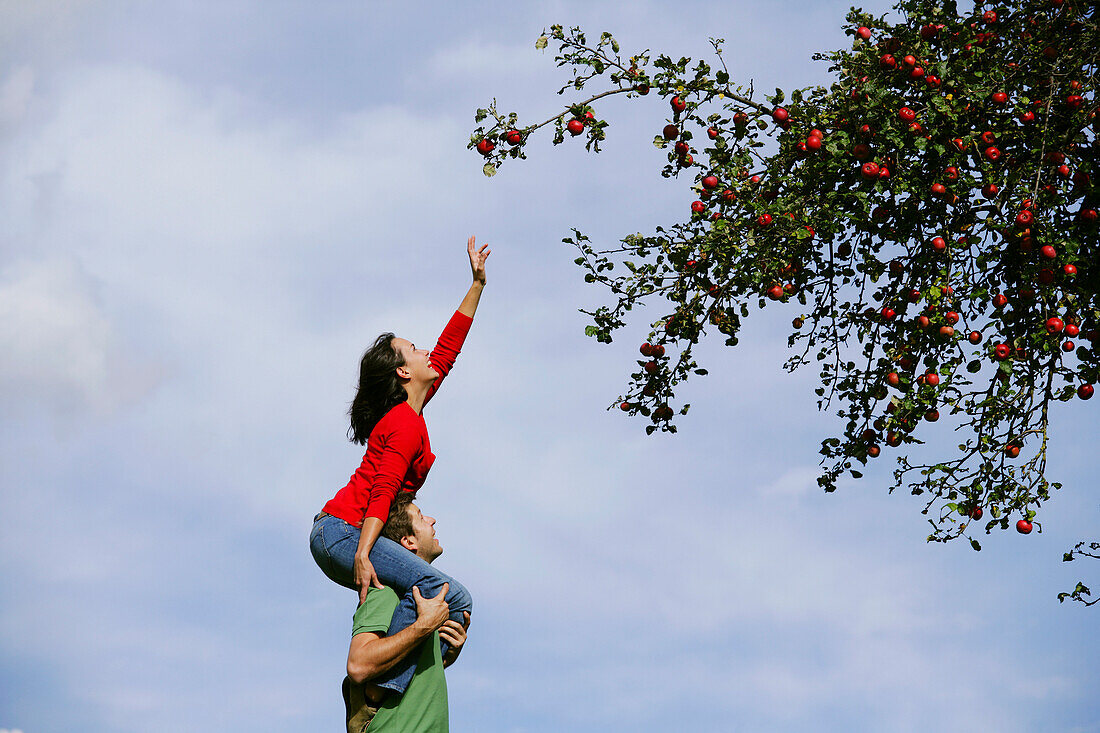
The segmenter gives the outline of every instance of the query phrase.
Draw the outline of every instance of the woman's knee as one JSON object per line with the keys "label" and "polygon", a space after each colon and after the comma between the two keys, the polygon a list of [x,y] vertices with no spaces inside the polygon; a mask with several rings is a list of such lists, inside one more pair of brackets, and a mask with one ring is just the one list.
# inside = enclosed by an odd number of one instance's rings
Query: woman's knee
{"label": "woman's knee", "polygon": [[446,599],[451,612],[472,612],[472,596],[462,583],[449,578],[449,588]]}

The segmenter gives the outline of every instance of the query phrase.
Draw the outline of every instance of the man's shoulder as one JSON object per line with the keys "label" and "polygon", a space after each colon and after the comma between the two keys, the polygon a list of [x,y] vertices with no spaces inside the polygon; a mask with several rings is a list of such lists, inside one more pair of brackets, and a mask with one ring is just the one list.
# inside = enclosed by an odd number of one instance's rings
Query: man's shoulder
{"label": "man's shoulder", "polygon": [[369,589],[367,596],[363,603],[358,606],[353,617],[353,635],[366,632],[377,633],[386,631],[389,627],[393,613],[399,602],[399,597],[393,589],[388,587]]}

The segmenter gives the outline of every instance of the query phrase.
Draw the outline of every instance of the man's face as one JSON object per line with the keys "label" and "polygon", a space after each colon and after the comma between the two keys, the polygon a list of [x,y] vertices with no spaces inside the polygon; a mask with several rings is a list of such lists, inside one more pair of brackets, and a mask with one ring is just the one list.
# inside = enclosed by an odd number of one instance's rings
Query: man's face
{"label": "man's face", "polygon": [[417,556],[429,563],[442,554],[443,550],[435,535],[435,519],[429,516],[425,516],[415,504],[410,504],[408,510],[413,530],[413,536],[404,538],[407,547],[415,552]]}

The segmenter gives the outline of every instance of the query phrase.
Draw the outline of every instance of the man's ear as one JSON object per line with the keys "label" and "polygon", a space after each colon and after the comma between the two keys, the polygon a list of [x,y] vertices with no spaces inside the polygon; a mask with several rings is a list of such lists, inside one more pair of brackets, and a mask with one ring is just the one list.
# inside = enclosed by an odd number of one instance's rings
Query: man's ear
{"label": "man's ear", "polygon": [[408,535],[401,538],[399,545],[400,544],[407,549],[415,553],[418,549],[418,545],[416,541],[415,536]]}

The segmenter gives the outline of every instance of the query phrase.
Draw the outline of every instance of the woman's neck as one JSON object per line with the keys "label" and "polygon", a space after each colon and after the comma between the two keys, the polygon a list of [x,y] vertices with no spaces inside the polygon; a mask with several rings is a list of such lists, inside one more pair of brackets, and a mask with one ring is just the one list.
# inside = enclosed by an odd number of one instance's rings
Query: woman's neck
{"label": "woman's neck", "polygon": [[407,401],[409,405],[417,414],[421,413],[429,389],[431,385],[427,384],[413,385],[415,384],[406,384],[405,387],[407,394]]}

